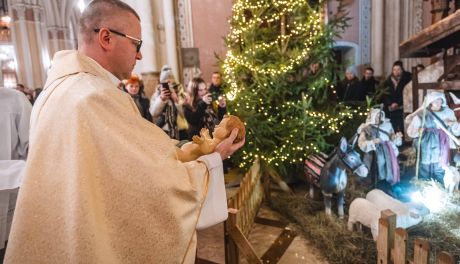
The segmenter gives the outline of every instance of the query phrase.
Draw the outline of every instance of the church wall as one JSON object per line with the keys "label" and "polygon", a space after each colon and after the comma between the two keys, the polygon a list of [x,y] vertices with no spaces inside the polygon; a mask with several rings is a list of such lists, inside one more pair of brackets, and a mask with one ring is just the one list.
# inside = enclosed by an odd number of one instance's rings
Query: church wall
{"label": "church wall", "polygon": [[[350,66],[355,67],[359,76],[362,64],[368,63],[367,58],[369,56],[369,52],[362,52],[364,48],[369,48],[369,43],[366,45],[359,45],[363,40],[361,33],[363,26],[361,24],[361,16],[360,18],[362,0],[346,0],[342,1],[346,6],[345,10],[348,12],[348,17],[351,18],[348,22],[349,26],[344,32],[341,32],[341,37],[336,39],[335,48],[338,54],[337,58],[342,65],[344,69]],[[339,0],[330,0],[327,5],[328,15],[330,17],[336,14]],[[363,39],[365,40],[369,38],[368,33],[366,38]],[[367,54],[367,57],[361,56]],[[367,25],[366,28],[370,28]]]}
{"label": "church wall", "polygon": [[[232,0],[123,0],[137,10],[141,18],[143,46],[142,50],[143,58],[134,69],[135,73],[147,76],[157,76],[163,64],[177,65],[176,78],[182,80],[198,74],[198,70],[192,71],[183,67],[182,48],[197,48],[199,52],[199,68],[205,81],[209,82],[211,73],[219,69],[214,53],[224,58],[226,50],[224,39],[229,31],[228,21],[231,16]],[[348,5],[350,27],[342,34],[342,38],[337,40],[337,45],[344,49],[343,59],[349,58],[352,64],[358,67],[358,74],[363,65],[369,64],[377,69],[376,74],[386,75],[391,68],[391,63],[399,57],[398,43],[411,35],[418,26],[412,18],[416,16],[416,12],[412,12],[413,7],[421,8],[421,29],[431,25],[431,1],[415,0],[409,4],[395,0],[381,0],[385,9],[382,23],[383,35],[379,41],[383,46],[379,49],[384,51],[379,62],[375,60],[374,52],[376,40],[371,40],[371,35],[378,31],[372,25],[374,18],[366,7],[371,9],[376,0],[344,0]],[[22,45],[22,50],[17,53],[18,76],[21,82],[29,83],[32,88],[42,86],[43,78],[43,71],[47,68],[46,61],[50,60],[56,51],[76,47],[76,35],[70,23],[76,24],[79,14],[68,16],[61,14],[66,8],[63,3],[71,4],[71,1],[43,0],[44,18],[26,26],[24,19],[19,23],[13,20],[12,26],[17,32],[12,34],[13,43]],[[328,0],[328,15],[332,15],[337,5],[337,0]],[[184,3],[188,6],[182,10],[188,12],[189,18],[184,22],[178,3]],[[405,17],[407,13],[411,18],[403,18],[398,21],[407,24],[398,26],[395,20],[396,12]],[[30,61],[40,61],[43,66],[29,70]],[[25,43],[31,42],[39,45],[29,47],[27,51],[23,50]],[[183,25],[187,28],[188,32],[180,32]],[[173,5],[173,10],[166,8],[166,4]],[[24,3],[24,0],[13,0],[13,2]],[[421,61],[425,64],[430,63],[428,59]],[[43,35],[39,32],[43,25]],[[175,43],[167,43],[172,41],[175,37]],[[362,25],[367,22],[368,28]],[[415,2],[421,2],[420,7]],[[371,17],[364,17],[368,13]],[[184,35],[188,38],[181,39]],[[390,13],[394,10],[395,14]]]}
{"label": "church wall", "polygon": [[199,49],[200,68],[202,72],[202,77],[209,84],[212,72],[220,70],[219,69],[214,53],[217,53],[222,59],[225,55],[226,49],[224,39],[229,32],[230,28],[228,22],[231,16],[232,4],[232,0],[221,0],[217,1],[213,0],[191,0],[194,48],[195,47]]}
{"label": "church wall", "polygon": [[[345,32],[341,34],[340,40],[350,42],[357,44],[359,43],[359,18],[360,20],[359,11],[359,0],[344,0],[343,2],[347,5],[346,9],[349,13],[348,16],[352,19],[347,23],[351,26],[347,28]],[[336,0],[329,0],[328,3],[328,8],[329,16],[333,15],[337,9],[338,1]]]}

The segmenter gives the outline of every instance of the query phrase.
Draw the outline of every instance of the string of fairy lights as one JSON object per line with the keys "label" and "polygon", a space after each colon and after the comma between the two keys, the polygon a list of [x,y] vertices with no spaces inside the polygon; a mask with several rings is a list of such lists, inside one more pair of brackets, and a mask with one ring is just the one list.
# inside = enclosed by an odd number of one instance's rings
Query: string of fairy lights
{"label": "string of fairy lights", "polygon": [[[223,66],[225,79],[230,83],[230,90],[227,95],[229,100],[233,100],[239,92],[239,89],[234,72],[236,68],[242,66],[249,69],[254,73],[274,76],[282,74],[292,70],[308,57],[310,51],[312,46],[318,43],[318,39],[323,36],[322,17],[320,13],[314,10],[305,23],[300,23],[296,21],[292,21],[292,26],[288,24],[284,25],[290,30],[290,34],[280,35],[274,40],[268,43],[258,43],[244,51],[243,54],[236,54],[232,51],[231,46],[237,44],[245,45],[242,36],[246,31],[253,30],[264,23],[272,23],[281,19],[286,14],[293,11],[297,7],[305,5],[305,1],[257,1],[256,3],[246,0],[235,3],[233,7],[233,14],[230,33],[228,37],[229,41],[227,54]],[[276,47],[288,39],[306,34],[308,38],[305,42],[303,48],[297,56],[289,59],[287,63],[274,67],[258,65],[247,60],[246,57],[249,53],[253,55],[259,52],[265,52]],[[261,10],[273,7],[280,9],[276,14],[264,15],[257,17],[253,17],[250,21],[246,21],[245,11]]]}
{"label": "string of fairy lights", "polygon": [[[232,101],[238,98],[234,111],[236,115],[252,113],[258,118],[264,118],[271,125],[284,125],[287,121],[279,116],[280,111],[303,111],[298,120],[288,120],[298,124],[298,128],[292,130],[289,135],[282,139],[277,148],[270,153],[259,149],[251,130],[247,131],[248,135],[247,140],[248,148],[242,151],[242,160],[238,166],[243,167],[251,164],[254,159],[258,157],[275,166],[286,162],[297,164],[305,158],[301,153],[308,153],[320,151],[320,143],[312,139],[307,144],[296,139],[296,133],[307,126],[314,133],[319,133],[318,130],[325,129],[334,133],[339,133],[339,129],[347,119],[351,120],[357,115],[367,115],[356,110],[348,109],[334,116],[324,113],[310,110],[305,104],[308,95],[304,95],[300,100],[287,102],[279,106],[266,105],[261,98],[254,103],[255,98],[240,92],[246,89],[241,85],[237,74],[243,68],[249,70],[253,76],[262,76],[273,77],[290,72],[309,58],[312,49],[326,36],[325,26],[321,12],[311,9],[302,20],[285,18],[299,8],[304,8],[307,4],[305,0],[282,0],[278,1],[260,0],[238,0],[233,6],[233,15],[230,21],[231,28],[227,40],[228,50],[223,65],[224,78],[229,84],[229,90],[226,95],[228,100]],[[276,52],[291,39],[302,39],[300,47],[281,63],[277,64],[266,63],[266,61],[254,59],[256,56]],[[286,28],[280,34],[270,41],[254,41],[252,36],[245,42],[246,37],[266,26],[280,26]],[[309,89],[315,92],[315,86],[324,85],[331,86],[329,79],[316,79]],[[268,88],[275,85],[271,82],[265,83],[261,82],[260,88]],[[252,95],[257,95],[259,91],[251,89]]]}
{"label": "string of fairy lights", "polygon": [[[311,151],[315,152],[319,152],[319,147],[315,143],[311,142],[302,146],[296,145],[292,140],[286,139],[279,148],[269,155],[265,156],[260,154],[260,149],[256,148],[254,153],[243,150],[243,161],[238,165],[242,168],[246,166],[252,164],[253,159],[259,157],[264,160],[269,164],[274,164],[275,166],[279,166],[279,162],[288,162],[292,164],[296,164],[303,161],[305,157],[300,157],[296,158],[291,155],[288,151],[290,148],[294,151],[305,152]],[[327,120],[328,125],[333,126],[332,123],[337,122],[342,126],[345,121],[338,122],[339,118],[330,118],[327,115],[319,120]],[[351,119],[355,115],[346,114],[347,118]],[[251,141],[247,143],[250,145],[254,145],[254,142]],[[366,113],[358,113],[360,116]],[[251,131],[247,133],[251,136]],[[320,112],[315,114],[321,114]],[[321,126],[325,128],[327,127]]]}
{"label": "string of fairy lights", "polygon": [[[274,164],[275,166],[279,166],[279,162],[288,162],[292,164],[296,164],[303,161],[305,158],[304,156],[298,157],[292,157],[293,155],[288,151],[291,149],[298,152],[318,152],[321,148],[312,142],[305,145],[297,145],[293,139],[298,131],[297,129],[292,131],[293,133],[281,143],[279,149],[274,150],[274,152],[266,156],[260,153],[260,149],[256,148],[254,153],[243,150],[242,162],[238,165],[242,168],[251,164],[254,159],[258,157],[264,160],[269,164]],[[339,127],[343,126],[346,121],[355,118],[358,116],[366,116],[370,109],[365,109],[365,111],[351,108],[347,106],[343,112],[338,113],[339,117],[333,117],[326,113],[309,110],[304,110],[306,120],[307,118],[310,125],[315,125],[319,129],[327,129],[335,133],[339,133]],[[267,117],[267,121],[277,120],[277,116],[272,116],[268,113],[283,111],[295,107],[295,102],[287,102],[279,107],[263,106],[263,104],[256,109],[256,107],[250,105],[247,100],[243,109],[255,111],[262,114]],[[279,122],[280,125],[284,125],[285,119],[284,119]],[[254,142],[250,141],[249,140],[248,145],[254,145]],[[252,133],[248,130],[249,138],[251,138]],[[235,114],[237,114],[239,110],[235,109]],[[241,107],[239,103],[236,106]]]}

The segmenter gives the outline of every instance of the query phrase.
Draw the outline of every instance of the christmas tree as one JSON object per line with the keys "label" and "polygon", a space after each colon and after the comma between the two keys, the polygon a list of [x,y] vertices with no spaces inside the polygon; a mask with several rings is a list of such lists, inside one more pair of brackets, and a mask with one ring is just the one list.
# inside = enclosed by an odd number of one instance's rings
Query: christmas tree
{"label": "christmas tree", "polygon": [[226,39],[228,51],[221,65],[228,88],[227,95],[230,113],[240,116],[247,126],[246,145],[235,158],[240,167],[246,167],[252,164],[255,158],[259,158],[269,171],[276,171],[286,176],[290,168],[301,165],[306,156],[314,152],[323,151],[331,146],[327,139],[333,135],[338,135],[340,127],[348,120],[353,119],[353,112],[336,105],[333,101],[335,96],[334,85],[336,77],[337,66],[334,60],[333,40],[347,25],[348,19],[343,11],[343,4],[338,5],[337,15],[325,22],[324,2],[320,1],[292,0],[281,1],[263,0],[237,0],[232,7],[233,14],[230,21],[231,29]]}

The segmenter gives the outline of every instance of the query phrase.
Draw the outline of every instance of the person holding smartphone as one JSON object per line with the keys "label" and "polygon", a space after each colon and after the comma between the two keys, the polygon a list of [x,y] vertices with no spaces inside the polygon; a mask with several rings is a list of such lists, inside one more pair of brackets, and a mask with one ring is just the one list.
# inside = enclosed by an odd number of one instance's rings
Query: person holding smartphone
{"label": "person holding smartphone", "polygon": [[185,99],[185,94],[181,85],[176,83],[171,67],[165,64],[162,68],[160,75],[160,84],[151,99],[150,107],[150,111],[154,123],[161,128],[173,139],[181,140],[186,138],[186,130],[188,126],[183,116],[182,105]]}
{"label": "person holding smartphone", "polygon": [[[222,119],[226,112],[226,101],[224,96],[222,95],[213,100],[213,95],[209,92],[205,81],[201,78],[193,78],[187,86],[187,93],[188,99],[184,104],[184,113],[189,125],[188,134],[189,140],[195,135],[199,135],[201,128],[207,128],[212,135],[214,128]],[[214,109],[213,105],[217,106]]]}

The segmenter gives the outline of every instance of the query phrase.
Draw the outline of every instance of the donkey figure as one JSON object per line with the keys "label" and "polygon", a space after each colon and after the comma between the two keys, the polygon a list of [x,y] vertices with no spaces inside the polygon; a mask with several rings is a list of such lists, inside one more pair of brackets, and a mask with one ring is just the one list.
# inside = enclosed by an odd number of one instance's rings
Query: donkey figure
{"label": "donkey figure", "polygon": [[[328,159],[321,171],[320,175],[319,184],[324,197],[325,209],[326,215],[331,216],[331,199],[333,194],[337,194],[338,214],[340,219],[344,218],[344,211],[343,207],[344,203],[344,194],[347,183],[347,178],[346,169],[348,169],[360,177],[366,177],[368,173],[368,170],[362,161],[358,153],[354,148],[357,139],[356,135],[351,146],[343,136],[341,139],[338,148],[336,148],[334,152]],[[313,188],[312,184],[310,188]]]}

